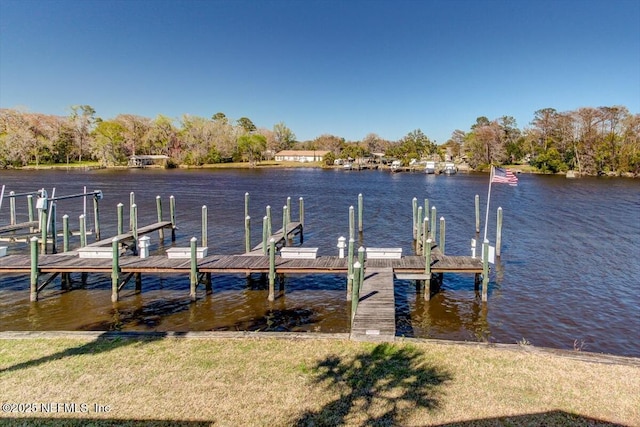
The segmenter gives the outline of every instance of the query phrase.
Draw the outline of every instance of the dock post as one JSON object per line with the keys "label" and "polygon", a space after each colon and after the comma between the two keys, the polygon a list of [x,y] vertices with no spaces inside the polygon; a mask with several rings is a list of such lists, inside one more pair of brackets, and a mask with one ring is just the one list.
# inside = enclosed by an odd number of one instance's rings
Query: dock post
{"label": "dock post", "polygon": [[[157,222],[162,222],[163,218],[163,216],[161,198],[158,194],[156,197],[157,218]],[[161,243],[165,242],[164,241],[164,228],[159,228],[158,231],[158,236]]]}
{"label": "dock post", "polygon": [[190,240],[190,297],[192,301],[196,301],[196,290],[198,283],[197,255],[197,238],[193,237]]}
{"label": "dock post", "polygon": [[441,216],[440,221],[440,249],[442,253],[442,255],[445,255],[445,218]]}
{"label": "dock post", "polygon": [[487,301],[489,276],[489,268],[488,264],[489,256],[489,243],[488,239],[483,240],[483,245],[482,260],[483,264],[482,291],[482,301],[485,302]]}
{"label": "dock post", "polygon": [[303,197],[299,197],[299,221],[301,225],[300,236],[300,243],[302,244],[304,241],[304,201]]}
{"label": "dock post", "polygon": [[361,277],[361,272],[362,266],[359,261],[356,261],[353,266],[354,276],[353,291],[353,295],[351,296],[352,306],[351,320],[353,324],[359,301],[359,290],[360,288],[359,277]]}
{"label": "dock post", "polygon": [[133,230],[134,222],[134,210],[135,200],[135,196],[134,192],[130,192],[130,219],[129,230],[131,231]]}
{"label": "dock post", "polygon": [[429,220],[427,216],[426,215],[423,221],[423,234],[422,239],[420,242],[422,246],[421,251],[418,255],[423,254],[426,246],[426,242],[429,237],[428,230],[429,224]]}
{"label": "dock post", "polygon": [[358,196],[358,229],[359,233],[363,233],[363,196],[361,192]]}
{"label": "dock post", "polygon": [[85,247],[87,243],[86,236],[86,224],[85,215],[81,214],[79,217],[80,240],[80,247]]}
{"label": "dock post", "polygon": [[117,208],[117,234],[119,235],[124,233],[123,216],[124,206],[122,203],[118,203]]}
{"label": "dock post", "polygon": [[245,219],[248,215],[249,217],[249,200],[250,202],[249,193],[247,192],[245,192],[244,199],[244,213]]}
{"label": "dock post", "polygon": [[284,206],[283,207],[283,227],[282,225],[283,231],[283,246],[288,246],[288,210],[286,205]]}
{"label": "dock post", "polygon": [[422,206],[419,206],[417,210],[416,225],[415,239],[416,243],[416,253],[418,248],[419,244],[423,231],[422,232],[423,216],[423,210]]}
{"label": "dock post", "polygon": [[425,279],[424,300],[426,301],[430,300],[431,280],[431,251],[432,241],[430,237],[426,241],[424,250],[425,258]]}
{"label": "dock post", "polygon": [[67,214],[63,215],[63,252],[68,252],[69,250],[69,217]]}
{"label": "dock post", "polygon": [[207,247],[208,245],[208,209],[206,205],[202,205],[201,232],[202,247]]}
{"label": "dock post", "polygon": [[477,235],[480,231],[480,208],[479,195],[475,195],[475,222],[476,233]]}
{"label": "dock post", "polygon": [[15,192],[14,191],[10,191],[9,195],[10,207],[10,225],[14,225],[17,223],[16,218],[15,194]]}
{"label": "dock post", "polygon": [[349,237],[355,239],[355,216],[354,207],[350,205],[349,212]]}
{"label": "dock post", "polygon": [[361,266],[359,281],[360,286],[362,284],[364,279],[365,265],[364,257],[365,253],[365,248],[361,246],[358,250],[358,260]]}
{"label": "dock post", "polygon": [[250,216],[246,216],[245,219],[245,253],[249,253],[251,250],[251,243],[250,224],[251,220]]}
{"label": "dock post", "polygon": [[131,215],[132,221],[132,234],[133,238],[136,243],[135,245],[134,243],[134,253],[138,252],[135,250],[138,240],[137,209],[137,205],[134,203],[131,207],[132,217]]}
{"label": "dock post", "polygon": [[[28,214],[28,220],[29,222],[33,222],[35,217],[35,213],[33,195],[29,194],[28,196],[27,194]],[[33,226],[29,229],[33,232],[34,228]]]}
{"label": "dock post", "polygon": [[291,223],[291,197],[287,197],[286,205],[287,209],[287,223]]}
{"label": "dock post", "polygon": [[97,194],[96,193],[93,197],[94,218],[95,238],[96,241],[99,241],[101,233],[100,232],[99,209],[99,198]]}
{"label": "dock post", "polygon": [[430,237],[435,240],[436,236],[436,223],[437,213],[436,206],[431,207],[431,220],[430,233]]}
{"label": "dock post", "polygon": [[176,225],[176,211],[175,198],[172,194],[170,197],[170,218],[172,226],[172,241],[175,241],[176,237],[175,235]]}
{"label": "dock post", "polygon": [[52,247],[52,252],[53,254],[57,253],[57,240],[56,217],[56,203],[52,203],[50,209],[51,225]]}
{"label": "dock post", "polygon": [[41,213],[40,229],[41,233],[41,254],[47,254],[47,247],[48,225],[48,213],[47,201],[45,198]]}
{"label": "dock post", "polygon": [[412,206],[413,210],[412,219],[413,235],[413,239],[416,240],[417,238],[417,199],[415,196],[412,200]]}
{"label": "dock post", "polygon": [[355,240],[350,237],[348,245],[348,255],[347,262],[348,266],[347,287],[347,301],[351,300],[352,296],[352,292],[354,279],[353,263],[354,257],[354,248]]}
{"label": "dock post", "polygon": [[270,238],[269,243],[269,274],[268,278],[269,282],[269,286],[268,301],[275,301],[275,242],[274,238]]}
{"label": "dock post", "polygon": [[267,245],[269,236],[268,235],[268,217],[264,215],[263,220],[263,228],[262,245],[262,249],[263,255],[267,256]]}
{"label": "dock post", "polygon": [[268,238],[269,238],[273,235],[272,230],[272,222],[271,209],[270,205],[267,205],[266,209],[267,223],[267,228]]}
{"label": "dock post", "polygon": [[500,257],[501,253],[502,228],[503,218],[503,211],[501,207],[499,207],[497,211],[497,221],[496,244],[496,257]]}
{"label": "dock post", "polygon": [[112,291],[111,298],[112,302],[117,302],[119,298],[119,277],[120,273],[119,262],[119,244],[118,240],[115,236],[112,240],[112,272],[111,276],[112,280]]}
{"label": "dock post", "polygon": [[30,239],[31,255],[31,262],[30,285],[30,301],[34,302],[38,300],[38,277],[39,273],[38,260],[38,238],[34,236]]}

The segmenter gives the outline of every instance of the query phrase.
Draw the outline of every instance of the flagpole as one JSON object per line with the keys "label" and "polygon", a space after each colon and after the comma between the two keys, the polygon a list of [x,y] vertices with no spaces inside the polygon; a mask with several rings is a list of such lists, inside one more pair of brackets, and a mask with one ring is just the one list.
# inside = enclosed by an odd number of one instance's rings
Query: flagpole
{"label": "flagpole", "polygon": [[488,223],[489,213],[489,209],[491,190],[492,183],[493,179],[494,169],[493,165],[491,165],[490,176],[490,182],[488,192],[486,209],[485,224],[484,233],[484,237],[483,242],[488,239],[487,238]]}

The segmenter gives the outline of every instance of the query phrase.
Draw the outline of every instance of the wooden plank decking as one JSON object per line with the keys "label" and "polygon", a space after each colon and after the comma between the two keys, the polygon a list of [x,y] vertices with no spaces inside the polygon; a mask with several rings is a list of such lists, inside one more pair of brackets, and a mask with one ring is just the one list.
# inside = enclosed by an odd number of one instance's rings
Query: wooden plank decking
{"label": "wooden plank decking", "polygon": [[25,229],[29,228],[38,228],[39,226],[39,222],[37,221],[31,221],[29,222],[18,223],[16,224],[10,225],[0,226],[0,234],[8,233]]}
{"label": "wooden plank decking", "polygon": [[[299,222],[292,222],[287,224],[287,234],[286,239],[291,240],[295,236],[302,233],[303,225]],[[283,228],[281,228],[268,238],[267,241],[268,243],[272,237],[274,239],[276,248],[284,247],[285,240],[285,236]],[[251,250],[250,255],[262,255],[263,251],[263,246],[261,242]]]}
{"label": "wooden plank decking", "polygon": [[360,290],[360,297],[351,329],[351,339],[361,341],[393,341],[396,333],[395,322],[394,275],[392,268],[366,268],[365,277]]}

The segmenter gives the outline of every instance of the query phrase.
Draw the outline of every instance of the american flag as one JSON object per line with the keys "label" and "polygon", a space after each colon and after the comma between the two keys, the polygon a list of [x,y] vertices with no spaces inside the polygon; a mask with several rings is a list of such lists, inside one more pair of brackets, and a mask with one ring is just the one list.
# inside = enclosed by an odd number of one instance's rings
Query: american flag
{"label": "american flag", "polygon": [[491,183],[504,183],[508,184],[512,186],[517,186],[518,179],[511,170],[495,167],[494,169],[494,173]]}

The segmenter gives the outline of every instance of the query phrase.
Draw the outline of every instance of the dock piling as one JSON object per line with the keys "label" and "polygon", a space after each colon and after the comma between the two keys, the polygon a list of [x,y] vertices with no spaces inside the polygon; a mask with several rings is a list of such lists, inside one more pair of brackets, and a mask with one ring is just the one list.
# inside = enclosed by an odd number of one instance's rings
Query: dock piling
{"label": "dock piling", "polygon": [[135,196],[134,192],[130,192],[130,219],[129,230],[133,232],[134,222],[134,210],[135,200]]}
{"label": "dock piling", "polygon": [[267,255],[268,225],[268,217],[264,215],[263,219],[263,223],[262,244],[262,249],[263,255]]}
{"label": "dock piling", "polygon": [[38,300],[38,278],[39,274],[38,259],[38,238],[34,236],[30,239],[31,257],[30,282],[30,301],[34,302]]}
{"label": "dock piling", "polygon": [[303,228],[304,226],[304,222],[305,218],[304,211],[304,201],[303,197],[300,197],[299,200],[299,221],[302,226]]}
{"label": "dock piling", "polygon": [[288,234],[288,222],[289,216],[287,206],[283,206],[283,224],[282,228],[283,232],[283,246],[288,246],[289,237]]}
{"label": "dock piling", "polygon": [[[163,220],[163,216],[161,199],[160,195],[157,195],[156,198],[157,218],[157,222],[162,222]],[[158,234],[159,240],[160,242],[164,242],[164,227],[163,229],[162,227],[158,229]]]}
{"label": "dock piling", "polygon": [[193,236],[190,240],[190,297],[192,301],[196,301],[196,290],[198,283],[197,253],[197,238]]}
{"label": "dock piling", "polygon": [[353,323],[357,309],[359,300],[359,293],[361,272],[362,266],[358,260],[352,266],[354,277],[353,286],[351,299],[352,303],[351,321],[353,325]]}
{"label": "dock piling", "polygon": [[52,203],[50,208],[51,224],[52,247],[52,252],[53,254],[57,253],[57,236],[56,219],[57,221],[56,214],[56,203]]}
{"label": "dock piling", "polygon": [[[98,241],[101,239],[100,225],[99,214],[99,202],[100,198],[98,194],[94,194],[93,198],[94,218],[94,232],[95,240]],[[53,217],[54,222],[55,221],[55,217]]]}
{"label": "dock piling", "polygon": [[436,238],[436,226],[437,210],[435,205],[431,209],[431,220],[430,233],[430,237],[435,240]]}
{"label": "dock piling", "polygon": [[68,252],[69,250],[69,217],[67,214],[63,215],[63,252]]}
{"label": "dock piling", "polygon": [[417,205],[417,199],[415,196],[412,200],[412,209],[413,207],[412,214],[412,219],[413,235],[413,239],[416,240],[418,239],[417,232],[418,225],[417,220],[417,214],[418,210]]}
{"label": "dock piling", "polygon": [[206,205],[202,205],[201,222],[201,238],[203,248],[208,246],[208,209]]}
{"label": "dock piling", "polygon": [[354,279],[353,262],[354,264],[354,250],[355,240],[352,238],[350,238],[348,244],[348,254],[347,263],[348,267],[347,278],[347,301],[351,300],[352,296],[352,291]]}
{"label": "dock piling", "polygon": [[488,293],[489,271],[489,240],[485,239],[483,242],[482,261],[483,268],[482,279],[482,301],[486,302],[488,298]]}
{"label": "dock piling", "polygon": [[87,245],[86,226],[86,218],[84,214],[81,214],[79,217],[80,242],[80,247],[84,247]]}
{"label": "dock piling", "polygon": [[176,225],[176,211],[175,198],[172,194],[170,197],[170,219],[172,226],[172,241],[175,241],[176,237],[175,235]]}
{"label": "dock piling", "polygon": [[14,190],[9,192],[10,210],[10,225],[16,225],[17,221],[16,220],[16,211],[15,198],[15,194]]}
{"label": "dock piling", "polygon": [[425,272],[424,270],[425,278],[425,282],[424,297],[425,301],[430,300],[431,282],[431,253],[432,241],[430,237],[426,241],[424,249],[425,259]]}
{"label": "dock piling", "polygon": [[124,216],[124,206],[122,203],[118,203],[117,208],[117,234],[123,234],[124,232],[124,227],[123,223],[124,219],[123,214]]}
{"label": "dock piling", "polygon": [[[34,195],[31,194],[27,195],[28,215],[28,220],[29,222],[33,222],[35,217],[35,213],[33,196]],[[33,232],[35,228],[31,227],[31,231]]]}
{"label": "dock piling", "polygon": [[349,237],[355,239],[355,214],[354,207],[350,205],[349,210]]}
{"label": "dock piling", "polygon": [[119,258],[119,244],[118,240],[115,236],[112,240],[112,272],[111,276],[112,280],[112,290],[111,299],[114,303],[118,301],[119,297],[119,279],[120,275]]}
{"label": "dock piling", "polygon": [[268,301],[275,301],[275,275],[276,277],[275,268],[275,239],[270,237],[269,244],[269,275],[268,279],[269,281]]}
{"label": "dock piling", "polygon": [[497,221],[496,244],[496,257],[500,257],[501,253],[502,228],[503,218],[503,211],[501,207],[499,207],[497,211]]}
{"label": "dock piling", "polygon": [[476,233],[477,235],[480,231],[480,208],[479,195],[475,195],[475,222]]}
{"label": "dock piling", "polygon": [[443,255],[445,255],[445,218],[441,216],[440,221],[440,250]]}
{"label": "dock piling", "polygon": [[251,217],[247,215],[246,217],[245,215],[245,252],[248,253],[251,251],[251,234],[250,229]]}
{"label": "dock piling", "polygon": [[363,196],[361,192],[358,196],[358,229],[359,233],[363,233]]}

